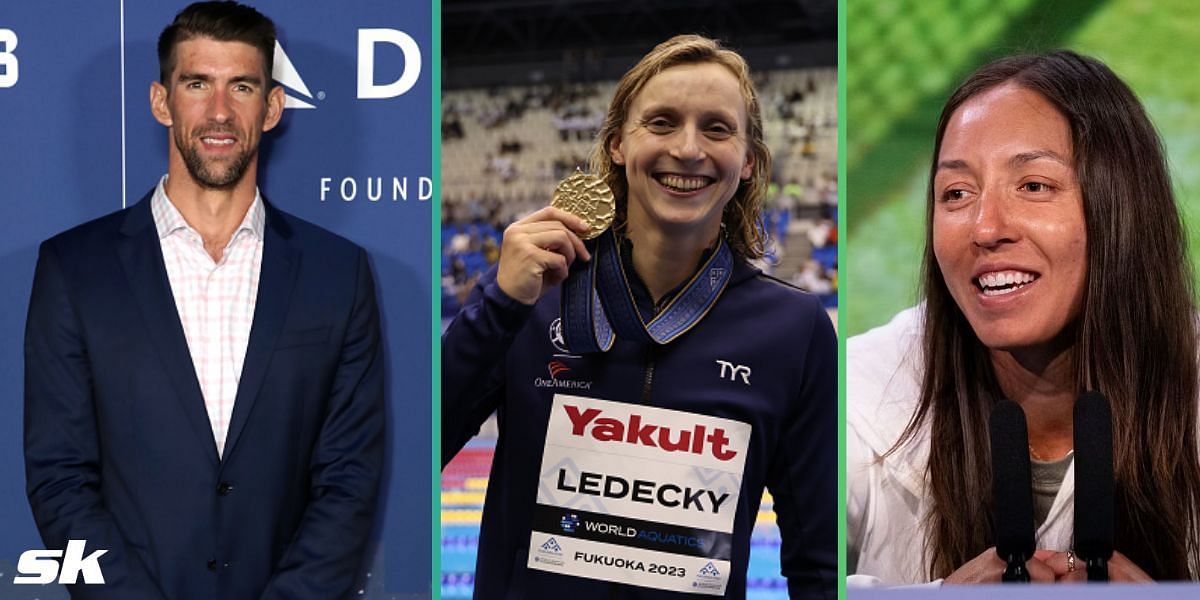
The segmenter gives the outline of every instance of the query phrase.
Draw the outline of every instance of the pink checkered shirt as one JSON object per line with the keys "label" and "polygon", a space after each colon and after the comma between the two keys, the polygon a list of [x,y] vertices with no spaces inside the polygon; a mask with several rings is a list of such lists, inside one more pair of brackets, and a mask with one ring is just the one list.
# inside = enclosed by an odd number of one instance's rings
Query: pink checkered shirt
{"label": "pink checkered shirt", "polygon": [[255,200],[224,250],[221,260],[215,263],[204,248],[202,238],[186,221],[165,194],[165,177],[160,181],[151,200],[151,209],[159,237],[167,274],[220,456],[223,452],[231,416],[241,375],[255,309],[262,258],[265,212],[261,198],[257,191]]}

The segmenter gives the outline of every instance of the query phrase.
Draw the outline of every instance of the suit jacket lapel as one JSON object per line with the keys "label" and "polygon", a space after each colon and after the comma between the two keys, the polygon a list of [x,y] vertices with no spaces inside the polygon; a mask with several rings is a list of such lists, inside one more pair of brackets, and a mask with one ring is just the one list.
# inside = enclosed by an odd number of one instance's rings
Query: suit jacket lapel
{"label": "suit jacket lapel", "polygon": [[244,428],[265,376],[277,338],[288,311],[300,257],[299,252],[291,242],[291,232],[278,211],[263,199],[266,213],[263,254],[254,317],[223,455],[226,460],[231,456]]}
{"label": "suit jacket lapel", "polygon": [[159,237],[153,221],[149,193],[129,211],[121,229],[123,236],[118,245],[118,254],[133,295],[141,311],[148,335],[172,383],[181,406],[201,448],[215,466],[218,460],[215,441],[202,394],[164,265]]}

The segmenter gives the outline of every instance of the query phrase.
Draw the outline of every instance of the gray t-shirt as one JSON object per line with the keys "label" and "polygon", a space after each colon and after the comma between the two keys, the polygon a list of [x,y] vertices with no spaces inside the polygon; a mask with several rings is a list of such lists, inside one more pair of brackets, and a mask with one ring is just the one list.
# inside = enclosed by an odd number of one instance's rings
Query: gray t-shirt
{"label": "gray t-shirt", "polygon": [[1069,452],[1065,457],[1054,461],[1042,461],[1031,458],[1031,474],[1034,508],[1035,526],[1040,527],[1047,517],[1067,471],[1073,459],[1073,452]]}

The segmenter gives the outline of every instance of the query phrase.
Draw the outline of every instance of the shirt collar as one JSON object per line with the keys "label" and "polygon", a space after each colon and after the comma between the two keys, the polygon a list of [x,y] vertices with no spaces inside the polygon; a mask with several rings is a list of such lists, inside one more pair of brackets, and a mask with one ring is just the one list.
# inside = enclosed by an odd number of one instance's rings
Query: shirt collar
{"label": "shirt collar", "polygon": [[713,252],[713,248],[706,248],[689,277],[665,294],[656,305],[647,287],[633,265],[633,244],[630,238],[626,237],[621,239],[619,246],[619,253],[624,271],[629,282],[629,287],[639,310],[647,320],[652,319],[658,314],[658,309],[670,303],[703,266]]}
{"label": "shirt collar", "polygon": [[[168,175],[164,175],[157,184],[151,199],[151,210],[154,221],[160,240],[182,230],[194,231],[167,195],[165,191],[165,184]],[[240,224],[231,238],[235,237],[243,230],[247,231],[257,239],[262,240],[264,236],[265,220],[265,211],[260,192],[256,186],[255,198]]]}

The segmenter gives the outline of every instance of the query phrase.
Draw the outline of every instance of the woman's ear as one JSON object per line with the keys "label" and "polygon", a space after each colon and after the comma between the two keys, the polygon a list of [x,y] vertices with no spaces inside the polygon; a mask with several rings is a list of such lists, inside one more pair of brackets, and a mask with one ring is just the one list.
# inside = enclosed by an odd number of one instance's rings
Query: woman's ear
{"label": "woman's ear", "polygon": [[625,159],[620,148],[621,143],[621,139],[619,135],[615,135],[610,141],[608,149],[612,160],[615,164],[624,166],[625,162]]}

